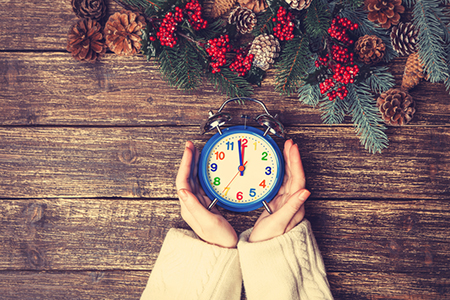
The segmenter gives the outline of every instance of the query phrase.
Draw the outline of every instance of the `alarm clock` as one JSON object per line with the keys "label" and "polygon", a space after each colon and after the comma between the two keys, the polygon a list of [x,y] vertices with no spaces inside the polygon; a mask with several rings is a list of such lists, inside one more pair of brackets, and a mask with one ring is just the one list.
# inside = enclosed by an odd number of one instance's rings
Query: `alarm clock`
{"label": "alarm clock", "polygon": [[[263,206],[271,213],[270,209],[267,203],[275,197],[282,184],[284,175],[284,161],[282,153],[276,143],[268,134],[271,133],[280,137],[284,138],[284,127],[276,118],[269,113],[263,102],[250,98],[233,98],[224,102],[216,114],[210,111],[210,117],[201,127],[202,134],[216,128],[218,132],[210,138],[202,150],[199,159],[198,177],[201,185],[206,194],[212,201],[208,208],[209,210],[216,204],[231,211],[240,212],[245,212],[257,209]],[[248,116],[243,116],[246,124],[232,126],[223,129],[219,128],[232,119],[231,115],[221,111],[229,102],[246,100],[258,103],[264,108],[265,113],[254,118],[264,130],[246,125]]]}

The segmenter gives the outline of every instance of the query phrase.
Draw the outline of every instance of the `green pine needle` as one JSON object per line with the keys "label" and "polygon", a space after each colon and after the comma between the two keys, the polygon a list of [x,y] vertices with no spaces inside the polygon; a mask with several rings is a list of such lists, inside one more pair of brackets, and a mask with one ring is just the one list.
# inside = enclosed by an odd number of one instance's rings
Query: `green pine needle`
{"label": "green pine needle", "polygon": [[290,41],[286,42],[281,54],[279,61],[275,64],[276,74],[275,90],[283,94],[289,95],[296,92],[300,85],[302,77],[306,76],[311,63],[313,62],[311,58],[311,53],[308,46],[308,38],[304,36],[302,37],[296,37]]}
{"label": "green pine needle", "polygon": [[331,22],[331,14],[327,6],[317,1],[312,1],[310,6],[307,11],[306,17],[304,21],[306,32],[313,38],[322,36],[326,34]]}
{"label": "green pine needle", "polygon": [[382,122],[380,114],[376,106],[375,101],[368,85],[364,83],[360,83],[359,85],[350,84],[348,87],[349,93],[347,98],[350,100],[350,110],[356,133],[365,149],[372,153],[381,153],[381,150],[388,147],[388,139],[386,133],[383,131],[386,129]]}
{"label": "green pine needle", "polygon": [[370,68],[372,69],[369,72],[369,77],[364,81],[370,88],[372,92],[380,94],[386,91],[395,86],[395,79],[393,75],[388,71],[390,69],[386,66],[378,66]]}
{"label": "green pine needle", "polygon": [[253,93],[253,88],[244,78],[239,76],[234,72],[227,68],[222,68],[220,72],[215,73],[209,72],[205,73],[208,79],[214,86],[217,89],[231,98],[238,97],[250,97]]}
{"label": "green pine needle", "polygon": [[308,83],[302,82],[300,87],[298,90],[299,101],[304,104],[307,105],[314,107],[318,106],[319,100],[323,97],[320,93],[319,86],[318,84],[312,85]]}
{"label": "green pine needle", "polygon": [[320,103],[319,107],[322,112],[321,118],[325,124],[333,125],[337,124],[341,124],[344,120],[346,113],[348,109],[347,101],[339,98],[334,99],[330,101],[331,100],[326,99]]}

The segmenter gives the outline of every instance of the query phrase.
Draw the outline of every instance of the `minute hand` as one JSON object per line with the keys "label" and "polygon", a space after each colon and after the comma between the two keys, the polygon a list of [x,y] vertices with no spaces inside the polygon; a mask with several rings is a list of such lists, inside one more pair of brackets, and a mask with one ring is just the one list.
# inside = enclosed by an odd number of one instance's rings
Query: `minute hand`
{"label": "minute hand", "polygon": [[243,176],[245,168],[243,163],[244,157],[244,152],[245,150],[241,143],[241,140],[238,140],[238,144],[239,160],[239,166],[240,176]]}

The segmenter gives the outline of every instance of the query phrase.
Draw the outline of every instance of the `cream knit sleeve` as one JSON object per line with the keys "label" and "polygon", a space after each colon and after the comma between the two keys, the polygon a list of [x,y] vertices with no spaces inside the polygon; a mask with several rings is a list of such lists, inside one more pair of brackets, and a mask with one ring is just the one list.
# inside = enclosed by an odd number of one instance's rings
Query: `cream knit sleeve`
{"label": "cream knit sleeve", "polygon": [[237,250],[224,248],[206,243],[198,238],[192,231],[179,229],[171,229],[166,237],[155,265],[151,273],[146,287],[140,300],[190,300],[239,300],[241,296],[242,278]]}
{"label": "cream knit sleeve", "polygon": [[304,220],[288,233],[267,241],[249,244],[248,239],[252,229],[247,230],[241,234],[238,248],[245,291],[248,300],[263,300],[267,299],[288,300],[306,300],[333,299],[326,276],[325,267],[308,220]]}

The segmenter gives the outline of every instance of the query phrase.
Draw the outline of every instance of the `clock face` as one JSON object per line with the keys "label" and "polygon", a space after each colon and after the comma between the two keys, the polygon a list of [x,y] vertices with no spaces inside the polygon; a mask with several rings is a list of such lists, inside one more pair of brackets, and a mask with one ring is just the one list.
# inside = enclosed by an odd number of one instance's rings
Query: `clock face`
{"label": "clock face", "polygon": [[284,167],[281,153],[274,141],[268,136],[264,137],[262,130],[247,126],[236,126],[225,129],[222,135],[216,134],[208,143],[202,152],[199,166],[200,180],[205,191],[210,198],[219,200],[219,205],[234,211],[247,211],[262,207],[262,200],[270,201],[277,193],[283,179]]}

